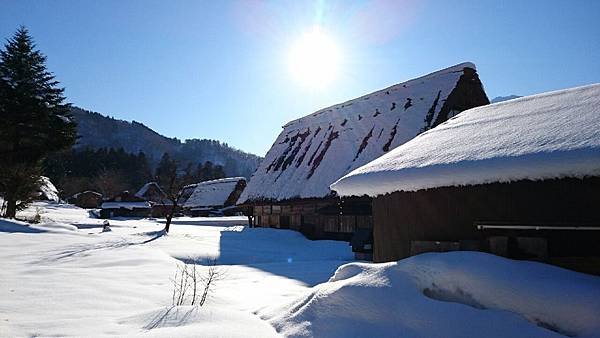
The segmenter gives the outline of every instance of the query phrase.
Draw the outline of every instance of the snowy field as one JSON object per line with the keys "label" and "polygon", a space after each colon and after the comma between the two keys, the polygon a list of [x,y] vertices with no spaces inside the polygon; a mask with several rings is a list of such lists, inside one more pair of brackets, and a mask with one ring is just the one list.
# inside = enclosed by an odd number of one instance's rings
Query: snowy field
{"label": "snowy field", "polygon": [[[480,253],[425,254],[395,263],[373,264],[350,262],[352,254],[347,243],[330,241],[309,241],[294,231],[246,228],[246,218],[175,218],[170,235],[159,236],[164,225],[161,219],[129,219],[111,220],[111,232],[101,232],[101,220],[89,216],[86,210],[70,206],[39,203],[21,213],[19,217],[33,217],[37,207],[43,221],[34,227],[18,221],[0,220],[0,337],[67,336],[75,337],[106,336],[195,337],[276,337],[280,336],[329,337],[555,337],[563,336],[600,337],[600,278],[532,262],[518,262]],[[220,276],[203,307],[172,306],[172,278],[181,262],[205,264],[215,259]],[[200,272],[205,273],[210,267],[199,265]]]}

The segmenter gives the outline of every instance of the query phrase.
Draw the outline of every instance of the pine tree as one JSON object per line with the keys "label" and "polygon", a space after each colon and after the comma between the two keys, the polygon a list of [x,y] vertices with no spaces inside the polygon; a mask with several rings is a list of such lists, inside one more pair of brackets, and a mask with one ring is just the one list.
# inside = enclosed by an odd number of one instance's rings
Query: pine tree
{"label": "pine tree", "polygon": [[164,153],[160,161],[157,166],[155,173],[156,180],[161,187],[166,186],[170,181],[173,175],[177,175],[177,163],[172,159],[168,153]]}
{"label": "pine tree", "polygon": [[3,50],[0,50],[0,121],[0,161],[5,168],[0,173],[0,192],[6,201],[6,217],[14,217],[18,206],[16,201],[28,201],[30,192],[24,192],[22,188],[16,189],[16,186],[30,187],[39,177],[39,170],[33,170],[27,175],[17,175],[17,168],[38,168],[42,160],[50,153],[72,146],[76,138],[76,125],[70,118],[69,105],[65,103],[64,89],[60,87],[53,74],[48,71],[45,64],[47,58],[36,47],[26,28],[21,26],[12,38],[8,39]]}

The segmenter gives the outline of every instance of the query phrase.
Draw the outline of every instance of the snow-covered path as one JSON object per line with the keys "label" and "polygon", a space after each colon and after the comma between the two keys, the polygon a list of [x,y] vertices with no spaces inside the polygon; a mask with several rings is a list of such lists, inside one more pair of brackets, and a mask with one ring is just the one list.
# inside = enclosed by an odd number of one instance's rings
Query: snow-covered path
{"label": "snow-covered path", "polygon": [[[278,335],[272,327],[253,313],[264,308],[290,301],[317,283],[324,282],[333,274],[338,266],[350,260],[352,255],[346,243],[324,241],[310,242],[296,232],[246,228],[246,218],[176,218],[169,236],[157,236],[163,225],[160,220],[111,220],[112,232],[100,233],[101,220],[89,218],[86,211],[76,208],[43,205],[42,226],[31,229],[0,219],[0,299],[0,336],[130,336],[134,335],[185,336],[269,337]],[[203,263],[215,258],[223,277],[215,285],[214,291],[203,308],[182,307],[171,310],[172,278],[179,262],[191,259]],[[81,228],[73,231],[73,224]]]}

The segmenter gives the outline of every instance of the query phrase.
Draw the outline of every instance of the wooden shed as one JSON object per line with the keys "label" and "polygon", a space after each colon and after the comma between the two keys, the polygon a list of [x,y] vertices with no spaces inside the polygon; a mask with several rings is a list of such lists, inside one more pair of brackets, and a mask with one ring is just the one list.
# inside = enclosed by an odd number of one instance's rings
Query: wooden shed
{"label": "wooden shed", "polygon": [[516,258],[532,258],[558,263],[577,257],[600,257],[600,84],[536,95],[468,110],[347,175],[331,186],[342,196],[373,196],[374,238],[374,261],[381,262],[396,260],[427,251],[481,250]]}
{"label": "wooden shed", "polygon": [[150,203],[151,205],[151,217],[164,217],[171,212],[172,208],[173,208],[172,204],[168,199],[165,193],[162,189],[157,182],[148,182],[143,186],[136,192],[135,196],[140,198]]}
{"label": "wooden shed", "polygon": [[473,63],[464,63],[342,103],[332,106],[286,124],[249,183],[239,202],[252,208],[253,221],[256,226],[299,230],[311,239],[327,239],[350,240],[358,229],[372,229],[371,197],[356,197],[340,198],[329,188],[330,184],[351,171],[382,155],[464,110],[489,103]]}
{"label": "wooden shed", "polygon": [[73,204],[79,207],[84,208],[99,208],[102,203],[102,194],[94,191],[88,190],[89,191],[84,191],[76,194],[70,197],[67,201],[68,203]]}

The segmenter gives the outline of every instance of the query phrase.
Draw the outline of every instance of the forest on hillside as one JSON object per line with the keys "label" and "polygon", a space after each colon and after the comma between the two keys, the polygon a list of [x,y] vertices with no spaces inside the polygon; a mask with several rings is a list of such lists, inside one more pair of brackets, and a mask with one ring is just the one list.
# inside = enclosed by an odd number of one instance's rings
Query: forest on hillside
{"label": "forest on hillside", "polygon": [[87,148],[82,150],[69,150],[52,154],[44,161],[44,173],[57,187],[62,198],[66,198],[76,193],[88,190],[98,191],[106,197],[110,197],[124,190],[135,192],[146,183],[155,179],[164,167],[177,166],[180,175],[185,178],[187,182],[198,182],[225,177],[225,171],[223,166],[214,164],[209,161],[195,165],[189,163],[182,165],[167,153],[164,154],[154,170],[145,153],[141,152],[134,154],[126,152],[123,148],[116,149],[112,148],[103,148],[95,149]]}
{"label": "forest on hillside", "polygon": [[151,167],[158,164],[164,153],[169,153],[171,157],[184,166],[190,164],[194,166],[208,162],[222,166],[227,176],[241,176],[249,178],[256,169],[261,157],[243,151],[230,146],[226,143],[217,140],[203,139],[189,139],[182,141],[176,138],[168,138],[154,131],[140,122],[120,120],[76,107],[72,107],[70,112],[77,125],[78,140],[73,148],[79,150],[89,148],[93,149],[112,148],[116,150],[122,148],[126,153],[135,154],[143,152]]}

